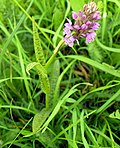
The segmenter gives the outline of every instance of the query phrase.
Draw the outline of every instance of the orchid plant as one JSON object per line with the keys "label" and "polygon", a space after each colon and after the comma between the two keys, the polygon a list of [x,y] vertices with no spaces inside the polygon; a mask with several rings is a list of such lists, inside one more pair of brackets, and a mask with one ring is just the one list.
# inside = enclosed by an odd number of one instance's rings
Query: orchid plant
{"label": "orchid plant", "polygon": [[[64,37],[63,38],[58,44],[54,51],[53,55],[51,56],[47,62],[48,63],[45,63],[43,51],[40,45],[39,39],[39,35],[37,29],[38,28],[37,24],[32,17],[33,27],[33,34],[34,44],[36,59],[37,62],[33,62],[28,65],[27,68],[27,72],[29,75],[29,70],[33,68],[35,66],[40,77],[41,87],[42,91],[44,92],[46,96],[45,99],[46,107],[42,109],[42,111],[35,115],[33,122],[33,132],[36,133],[40,128],[44,122],[51,112],[51,108],[53,108],[56,106],[57,100],[57,95],[53,92],[58,92],[54,89],[57,87],[57,81],[55,81],[57,73],[59,73],[59,69],[58,71],[56,67],[59,67],[59,62],[54,60],[56,59],[55,58],[60,49],[62,49],[63,46],[67,45],[70,47],[72,47],[76,41],[79,46],[79,41],[81,38],[85,38],[87,43],[93,42],[96,35],[95,31],[99,29],[100,24],[96,22],[101,19],[100,13],[95,2],[91,2],[89,3],[84,5],[83,10],[84,11],[79,11],[78,13],[74,12],[72,12],[72,16],[73,20],[71,22],[71,20],[67,18],[67,22],[63,25],[65,26],[63,32]],[[49,80],[48,74],[48,70],[51,65],[53,65],[54,68],[55,66],[55,72],[53,80]],[[40,124],[38,126],[38,124],[40,120]]]}

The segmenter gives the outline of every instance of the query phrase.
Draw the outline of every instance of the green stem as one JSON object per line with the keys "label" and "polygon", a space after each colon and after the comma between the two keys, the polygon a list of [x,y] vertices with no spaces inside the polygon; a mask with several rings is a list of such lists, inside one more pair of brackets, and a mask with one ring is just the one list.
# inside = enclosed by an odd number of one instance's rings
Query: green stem
{"label": "green stem", "polygon": [[62,39],[58,44],[53,53],[53,54],[47,62],[45,66],[45,69],[49,69],[48,68],[54,60],[61,47],[64,45],[64,40]]}
{"label": "green stem", "polygon": [[45,101],[46,105],[46,109],[49,109],[49,102],[50,104],[49,100],[49,96],[50,95],[46,94]]}
{"label": "green stem", "polygon": [[103,15],[102,28],[102,40],[103,42],[106,36],[106,28],[107,22],[106,24],[107,11],[107,0],[103,0],[103,7],[104,5],[103,11]]}

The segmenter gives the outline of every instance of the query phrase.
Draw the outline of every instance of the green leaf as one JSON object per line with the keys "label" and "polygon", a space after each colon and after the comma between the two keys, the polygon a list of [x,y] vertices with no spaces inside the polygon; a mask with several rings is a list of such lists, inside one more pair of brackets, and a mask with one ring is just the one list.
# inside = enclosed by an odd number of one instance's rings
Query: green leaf
{"label": "green leaf", "polygon": [[50,91],[50,85],[49,80],[46,69],[40,64],[38,65],[36,65],[37,71],[39,75],[41,82],[41,88],[44,93],[48,95],[49,95]]}
{"label": "green leaf", "polygon": [[59,78],[60,72],[60,65],[59,60],[56,60],[53,65],[52,72],[51,70],[50,84],[50,99],[52,99],[54,95],[55,90],[58,78]]}
{"label": "green leaf", "polygon": [[75,59],[86,63],[90,65],[103,71],[108,73],[117,77],[120,77],[120,71],[113,69],[115,68],[109,65],[104,63],[102,64],[98,62],[88,58],[80,55],[81,56],[77,55],[69,55],[71,56],[67,56],[67,57]]}
{"label": "green leaf", "polygon": [[37,68],[37,72],[41,81],[41,88],[44,93],[48,95],[49,95],[50,91],[50,87],[49,78],[48,78],[46,69],[39,63],[37,62],[33,62],[29,64],[28,63],[26,70],[26,72],[30,75],[29,71],[33,68],[36,67]]}
{"label": "green leaf", "polygon": [[78,12],[80,10],[82,10],[85,3],[85,1],[83,0],[79,1],[81,0],[70,0],[70,4],[73,10],[73,11]]}
{"label": "green leaf", "polygon": [[84,120],[84,110],[82,110],[82,112],[80,116],[81,122],[80,121],[81,133],[82,141],[85,148],[89,148],[88,142],[87,141],[85,137],[85,133]]}
{"label": "green leaf", "polygon": [[49,100],[50,94],[50,85],[49,80],[46,69],[44,68],[45,67],[40,64],[41,63],[36,62],[33,62],[29,64],[26,69],[27,73],[30,74],[29,71],[30,70],[34,67],[36,67],[38,75],[39,75],[41,86],[42,91],[46,94],[46,107],[49,107],[50,101],[49,102],[50,98]]}
{"label": "green leaf", "polygon": [[21,134],[25,137],[26,136],[34,134],[30,131],[26,130],[22,130]]}
{"label": "green leaf", "polygon": [[100,50],[100,49],[95,42],[88,44],[88,51],[91,58],[92,59],[96,61],[101,62],[103,61],[103,55],[104,57],[103,53],[104,54],[103,52],[105,52]]}
{"label": "green leaf", "polygon": [[51,109],[47,110],[46,108],[43,108],[40,112],[35,115],[32,123],[32,131],[35,133],[38,131],[45,121],[49,115],[51,111]]}
{"label": "green leaf", "polygon": [[115,64],[120,65],[120,53],[112,53],[111,55],[113,62],[114,66]]}
{"label": "green leaf", "polygon": [[58,3],[57,4],[54,10],[53,17],[53,21],[55,32],[57,30],[63,20],[64,16],[64,12],[61,2],[61,0],[60,0],[56,2]]}
{"label": "green leaf", "polygon": [[[40,144],[41,142],[43,146],[44,145],[45,148],[47,148],[48,144],[49,146],[49,148],[58,148],[58,144],[57,141],[53,143],[49,144],[51,142],[55,135],[51,132],[51,131],[47,130],[46,131],[42,133],[43,132],[39,132],[39,134],[37,134]],[[56,145],[56,143],[57,143],[57,144]]]}
{"label": "green leaf", "polygon": [[43,51],[41,45],[39,37],[38,28],[37,30],[36,24],[33,18],[33,34],[34,46],[36,58],[37,62],[38,62],[42,65],[45,65],[45,60]]}
{"label": "green leaf", "polygon": [[40,64],[36,66],[40,79],[41,83],[41,87],[42,91],[46,94],[46,99],[45,97],[46,103],[46,108],[48,109],[50,105],[51,101],[50,103],[50,85],[49,80],[46,69]]}

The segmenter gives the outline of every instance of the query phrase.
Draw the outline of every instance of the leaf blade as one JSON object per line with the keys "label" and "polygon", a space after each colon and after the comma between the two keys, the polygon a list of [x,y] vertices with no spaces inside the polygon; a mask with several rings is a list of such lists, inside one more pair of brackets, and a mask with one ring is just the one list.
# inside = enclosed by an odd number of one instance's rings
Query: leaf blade
{"label": "leaf blade", "polygon": [[36,26],[35,20],[33,18],[33,34],[34,48],[36,57],[37,63],[38,61],[41,65],[45,65],[45,60],[43,50],[41,46],[39,35],[38,30]]}

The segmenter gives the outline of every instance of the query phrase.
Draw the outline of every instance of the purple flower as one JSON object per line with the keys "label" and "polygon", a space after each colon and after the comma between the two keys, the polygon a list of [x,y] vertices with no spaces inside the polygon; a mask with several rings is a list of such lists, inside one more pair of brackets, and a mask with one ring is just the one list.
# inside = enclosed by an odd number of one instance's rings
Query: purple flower
{"label": "purple flower", "polygon": [[82,30],[84,30],[88,29],[88,26],[85,24],[84,23],[81,27]]}
{"label": "purple flower", "polygon": [[71,30],[69,28],[65,27],[64,30],[63,35],[65,35],[70,36],[71,34]]}
{"label": "purple flower", "polygon": [[78,30],[80,30],[81,27],[79,25],[75,24],[73,27]]}
{"label": "purple flower", "polygon": [[98,20],[102,19],[101,18],[99,10],[98,12],[97,10],[94,14],[93,12],[93,16],[92,14],[93,19]]}
{"label": "purple flower", "polygon": [[89,43],[95,40],[93,39],[96,37],[96,33],[93,31],[98,30],[98,29],[100,25],[100,24],[95,21],[99,20],[101,18],[100,13],[98,10],[98,9],[95,2],[91,2],[89,3],[84,5],[83,11],[79,11],[78,13],[74,12],[72,12],[72,17],[74,21],[73,24],[70,19],[67,18],[67,23],[64,24],[65,28],[64,26],[64,32],[63,32],[65,44],[71,47],[74,45],[74,41],[76,41],[79,46],[79,38],[86,38],[86,42]]}
{"label": "purple flower", "polygon": [[72,36],[69,37],[69,39],[66,35],[64,38],[65,44],[71,47],[73,46],[74,42],[75,40],[79,46],[79,42],[78,39],[77,39]]}
{"label": "purple flower", "polygon": [[87,32],[86,41],[88,43],[93,42],[95,37],[96,37],[96,33],[94,32],[89,32],[88,34]]}
{"label": "purple flower", "polygon": [[91,21],[87,21],[86,24],[87,25],[91,25],[93,23]]}
{"label": "purple flower", "polygon": [[78,15],[76,12],[72,12],[72,15],[73,19],[77,19]]}
{"label": "purple flower", "polygon": [[81,11],[78,12],[79,17],[81,17],[83,14],[83,12]]}
{"label": "purple flower", "polygon": [[95,22],[94,22],[92,26],[92,30],[98,30],[98,29],[100,25],[99,23]]}
{"label": "purple flower", "polygon": [[64,26],[70,29],[73,29],[71,20],[67,19],[68,23],[65,23]]}
{"label": "purple flower", "polygon": [[78,14],[81,20],[83,20],[87,18],[87,17],[83,12],[79,11]]}
{"label": "purple flower", "polygon": [[66,37],[64,38],[65,44],[70,46],[71,48],[73,45],[75,40],[76,39],[72,36],[68,38]]}
{"label": "purple flower", "polygon": [[83,14],[81,17],[81,20],[83,20],[87,18],[87,16]]}
{"label": "purple flower", "polygon": [[67,28],[72,29],[72,27],[69,23],[65,23],[64,26]]}
{"label": "purple flower", "polygon": [[71,20],[67,18],[68,23],[71,25],[72,25],[72,24]]}

